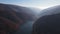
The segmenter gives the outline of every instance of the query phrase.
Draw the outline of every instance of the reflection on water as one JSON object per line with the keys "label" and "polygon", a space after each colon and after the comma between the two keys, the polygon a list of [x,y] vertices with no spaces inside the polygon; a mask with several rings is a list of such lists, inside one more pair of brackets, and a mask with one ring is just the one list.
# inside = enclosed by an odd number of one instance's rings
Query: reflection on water
{"label": "reflection on water", "polygon": [[20,27],[20,28],[17,34],[31,34],[32,30],[33,21],[27,21],[26,23],[21,26]]}

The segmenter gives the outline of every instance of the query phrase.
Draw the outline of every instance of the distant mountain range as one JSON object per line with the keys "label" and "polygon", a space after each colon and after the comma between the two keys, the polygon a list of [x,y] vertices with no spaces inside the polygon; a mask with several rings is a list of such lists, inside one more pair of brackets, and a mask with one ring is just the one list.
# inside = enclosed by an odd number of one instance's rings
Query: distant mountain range
{"label": "distant mountain range", "polygon": [[60,5],[56,5],[58,6],[54,6],[46,9],[40,11],[39,15],[40,17],[48,15],[59,14],[60,12]]}
{"label": "distant mountain range", "polygon": [[[17,16],[16,18],[18,18],[24,20],[24,21],[29,20],[35,20],[37,16],[38,13],[36,12],[40,10],[38,10],[34,8],[35,9],[31,8],[25,7],[15,5],[5,4],[0,4],[0,14],[2,15],[0,16],[3,16],[11,20],[16,21],[18,20],[12,17]],[[5,12],[1,12],[1,11],[3,11]]]}

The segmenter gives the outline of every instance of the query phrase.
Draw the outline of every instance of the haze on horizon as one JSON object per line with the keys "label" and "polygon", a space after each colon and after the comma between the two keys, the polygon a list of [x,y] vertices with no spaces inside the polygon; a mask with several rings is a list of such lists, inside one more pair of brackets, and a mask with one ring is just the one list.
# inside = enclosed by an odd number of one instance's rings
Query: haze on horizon
{"label": "haze on horizon", "polygon": [[23,6],[28,7],[34,7],[42,9],[45,9],[52,6],[60,5],[60,0],[0,0],[0,3],[11,4]]}

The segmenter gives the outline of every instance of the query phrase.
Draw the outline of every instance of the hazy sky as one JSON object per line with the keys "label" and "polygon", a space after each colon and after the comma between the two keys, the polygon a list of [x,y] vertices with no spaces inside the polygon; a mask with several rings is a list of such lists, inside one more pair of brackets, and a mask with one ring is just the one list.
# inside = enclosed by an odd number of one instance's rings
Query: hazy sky
{"label": "hazy sky", "polygon": [[14,4],[23,6],[30,7],[35,7],[43,9],[45,9],[45,8],[57,5],[60,5],[60,0],[0,0],[0,4],[1,3]]}

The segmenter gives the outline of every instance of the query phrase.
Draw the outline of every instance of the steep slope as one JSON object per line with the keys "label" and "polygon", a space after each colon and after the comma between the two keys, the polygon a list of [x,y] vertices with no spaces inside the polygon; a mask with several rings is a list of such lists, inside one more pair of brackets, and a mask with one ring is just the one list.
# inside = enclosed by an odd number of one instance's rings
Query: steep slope
{"label": "steep slope", "polygon": [[[23,31],[23,34],[28,33],[29,34],[30,33],[31,34],[32,28],[32,24],[36,19],[37,16],[34,16],[37,14],[35,12],[26,7],[19,6],[15,5],[5,4],[0,4],[0,23],[1,25],[0,26],[2,26],[3,28],[0,27],[2,29],[0,30],[4,30],[4,29],[8,31],[7,32],[10,32],[10,34],[19,33],[17,34],[22,34],[21,31]],[[26,28],[27,28],[27,29],[26,30]],[[17,30],[18,30],[18,31],[17,32]],[[14,33],[12,33],[12,32],[13,32]],[[6,31],[5,31],[5,32],[6,32]]]}

